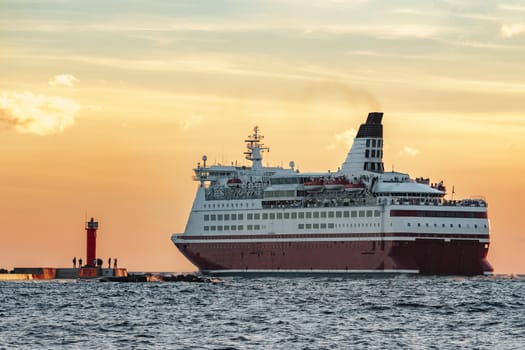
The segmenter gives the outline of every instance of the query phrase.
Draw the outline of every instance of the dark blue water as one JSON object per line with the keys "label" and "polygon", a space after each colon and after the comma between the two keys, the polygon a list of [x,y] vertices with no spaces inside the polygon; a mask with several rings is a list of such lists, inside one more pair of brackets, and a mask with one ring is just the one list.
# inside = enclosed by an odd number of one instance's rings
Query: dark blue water
{"label": "dark blue water", "polygon": [[507,276],[466,278],[398,276],[381,278],[361,276],[352,278],[323,277],[281,278],[277,277],[255,278],[231,277],[218,285],[182,282],[164,283],[108,283],[73,281],[31,282],[0,282],[0,349],[70,348],[75,349],[351,349],[355,348],[396,349],[414,348],[429,349],[473,348],[494,349],[525,349],[525,278]]}

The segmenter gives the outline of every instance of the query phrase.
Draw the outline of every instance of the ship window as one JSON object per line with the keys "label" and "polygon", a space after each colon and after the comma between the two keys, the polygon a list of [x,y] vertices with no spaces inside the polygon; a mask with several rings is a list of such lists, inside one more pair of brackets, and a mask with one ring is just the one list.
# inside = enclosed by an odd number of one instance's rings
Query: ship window
{"label": "ship window", "polygon": [[247,230],[252,230],[253,228],[253,226],[251,225],[247,225]]}
{"label": "ship window", "polygon": [[350,212],[348,211],[344,211],[343,217],[344,216],[346,218],[348,218],[350,216]]}
{"label": "ship window", "polygon": [[335,226],[334,223],[328,223],[328,228],[332,228],[332,230]]}
{"label": "ship window", "polygon": [[284,219],[290,219],[290,213],[286,212],[285,214],[284,212]]}
{"label": "ship window", "polygon": [[458,227],[461,228],[461,224],[458,224]]}
{"label": "ship window", "polygon": [[304,224],[300,223],[302,224],[298,224],[298,228],[300,229],[304,229]]}
{"label": "ship window", "polygon": [[308,219],[312,218],[312,213],[310,212],[306,212],[306,218]]}
{"label": "ship window", "polygon": [[259,213],[255,213],[254,215],[254,219],[256,220],[260,220],[260,214]]}
{"label": "ship window", "polygon": [[223,215],[222,214],[218,214],[217,216],[217,220],[220,221],[224,220],[223,219]]}
{"label": "ship window", "polygon": [[356,211],[352,211],[351,213],[351,217],[356,218],[357,216],[357,212]]}
{"label": "ship window", "polygon": [[369,158],[369,151],[367,148],[365,151],[365,158]]}
{"label": "ship window", "polygon": [[426,223],[426,227],[429,227],[429,225],[430,224]]}
{"label": "ship window", "polygon": [[204,216],[204,221],[209,221],[209,215],[207,214],[205,215]]}
{"label": "ship window", "polygon": [[328,216],[329,218],[333,218],[334,216],[334,212],[330,211],[332,212],[328,212]]}
{"label": "ship window", "polygon": [[369,147],[370,147],[370,141],[372,140],[368,139],[366,141],[366,146]]}
{"label": "ship window", "polygon": [[445,224],[442,224],[443,229],[445,226]]}
{"label": "ship window", "polygon": [[275,218],[275,213],[270,213],[270,217],[269,215],[270,220],[274,220]]}
{"label": "ship window", "polygon": [[376,151],[375,150],[371,150],[371,157],[374,158],[376,157]]}
{"label": "ship window", "polygon": [[319,224],[318,223],[314,223],[313,226],[314,229],[319,229]]}
{"label": "ship window", "polygon": [[216,230],[216,226],[211,226],[210,229],[211,231],[215,231]]}
{"label": "ship window", "polygon": [[236,230],[236,226],[234,225],[232,225],[231,228],[232,231],[235,231]]}
{"label": "ship window", "polygon": [[260,230],[260,225],[254,225],[254,229],[256,230]]}
{"label": "ship window", "polygon": [[230,220],[230,215],[228,214],[224,214],[224,220],[226,221]]}
{"label": "ship window", "polygon": [[277,219],[282,220],[283,218],[283,214],[281,213],[277,213]]}
{"label": "ship window", "polygon": [[299,219],[304,219],[304,212],[300,212],[298,213]]}
{"label": "ship window", "polygon": [[240,232],[241,231],[243,230],[243,225],[238,225],[237,228]]}
{"label": "ship window", "polygon": [[216,219],[216,215],[214,214],[213,213],[210,217],[211,221],[215,221]]}
{"label": "ship window", "polygon": [[262,216],[263,221],[264,220],[268,220],[268,213],[263,213]]}
{"label": "ship window", "polygon": [[253,214],[252,213],[248,213],[247,216],[247,220],[253,220]]}
{"label": "ship window", "polygon": [[484,228],[487,228],[487,225],[485,223]]}
{"label": "ship window", "polygon": [[229,231],[230,227],[231,226],[225,225],[224,228],[225,231]]}
{"label": "ship window", "polygon": [[217,230],[220,231],[222,231],[223,227],[224,226],[219,225],[218,227],[217,225]]}
{"label": "ship window", "polygon": [[326,218],[327,217],[327,213],[325,212],[321,212],[321,218]]}
{"label": "ship window", "polygon": [[305,225],[306,229],[311,229],[312,224],[311,226],[311,224],[307,224]]}
{"label": "ship window", "polygon": [[476,224],[473,226],[476,228],[478,228],[478,225]]}
{"label": "ship window", "polygon": [[298,213],[294,212],[292,213],[291,214],[291,218],[293,219],[297,219],[297,214]]}
{"label": "ship window", "polygon": [[421,223],[418,223],[417,226],[420,227],[421,227]]}
{"label": "ship window", "polygon": [[450,227],[453,228],[455,226],[452,224],[450,224]]}
{"label": "ship window", "polygon": [[231,220],[236,220],[237,216],[236,214],[231,214]]}
{"label": "ship window", "polygon": [[243,215],[244,214],[240,213],[238,215],[238,220],[243,220]]}
{"label": "ship window", "polygon": [[341,211],[337,211],[336,213],[336,217],[339,218],[343,217],[342,216],[342,212]]}
{"label": "ship window", "polygon": [[366,211],[363,210],[359,211],[359,217],[365,217],[365,212]]}
{"label": "ship window", "polygon": [[319,212],[313,212],[313,218],[319,218]]}
{"label": "ship window", "polygon": [[375,209],[374,214],[375,217],[379,217],[381,214],[382,213],[378,210],[376,210]]}
{"label": "ship window", "polygon": [[372,147],[376,147],[376,141],[374,138],[372,141]]}
{"label": "ship window", "polygon": [[373,215],[373,211],[371,210],[367,210],[366,213],[367,218],[368,217],[372,217]]}
{"label": "ship window", "polygon": [[407,227],[408,225],[410,228],[411,224],[412,223],[407,223]]}
{"label": "ship window", "polygon": [[204,231],[209,231],[209,226],[204,226]]}
{"label": "ship window", "polygon": [[378,142],[378,147],[382,147],[382,139],[379,139]]}
{"label": "ship window", "polygon": [[327,226],[326,223],[321,223],[320,226],[321,229],[326,229]]}

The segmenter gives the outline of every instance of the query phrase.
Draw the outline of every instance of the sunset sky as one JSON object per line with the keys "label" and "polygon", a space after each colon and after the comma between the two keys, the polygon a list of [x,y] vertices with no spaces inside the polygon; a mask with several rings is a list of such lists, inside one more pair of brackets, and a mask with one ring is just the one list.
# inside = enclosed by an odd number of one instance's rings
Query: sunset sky
{"label": "sunset sky", "polygon": [[371,110],[385,112],[385,168],[445,181],[449,189],[455,188],[454,198],[483,196],[488,200],[492,234],[489,259],[498,273],[525,273],[525,118],[525,0],[490,1],[444,0],[440,1],[294,0],[124,1],[0,0],[0,268],[31,266],[70,266],[73,256],[85,258],[85,218],[93,217],[100,222],[98,254],[101,258],[118,257],[119,265],[133,271],[190,271],[194,269],[169,241],[172,233],[183,231],[198,183],[192,181],[192,169],[205,153],[211,163],[243,162],[244,139],[257,124],[272,152],[266,154],[265,165],[287,165],[292,159],[301,171],[337,170],[345,158],[356,130]]}

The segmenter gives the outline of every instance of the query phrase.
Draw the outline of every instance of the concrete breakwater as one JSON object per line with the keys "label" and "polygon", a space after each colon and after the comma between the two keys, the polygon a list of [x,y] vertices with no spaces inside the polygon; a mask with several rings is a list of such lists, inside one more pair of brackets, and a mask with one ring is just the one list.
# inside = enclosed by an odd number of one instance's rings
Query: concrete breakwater
{"label": "concrete breakwater", "polygon": [[65,279],[90,279],[104,277],[123,277],[127,276],[127,270],[124,268],[107,268],[91,267],[69,268],[41,267],[30,267],[26,268],[14,268],[11,272],[4,270],[0,275],[0,280],[42,280]]}

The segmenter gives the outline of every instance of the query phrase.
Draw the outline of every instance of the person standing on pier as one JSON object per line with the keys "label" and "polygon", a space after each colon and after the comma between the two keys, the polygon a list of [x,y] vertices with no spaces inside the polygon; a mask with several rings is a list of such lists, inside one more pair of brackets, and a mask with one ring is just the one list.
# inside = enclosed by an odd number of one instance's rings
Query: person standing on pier
{"label": "person standing on pier", "polygon": [[73,259],[73,268],[76,268],[76,263],[77,261],[75,256]]}
{"label": "person standing on pier", "polygon": [[111,258],[108,258],[108,267],[110,270],[111,266]]}
{"label": "person standing on pier", "polygon": [[82,268],[82,262],[83,262],[82,258],[79,258],[79,268]]}

